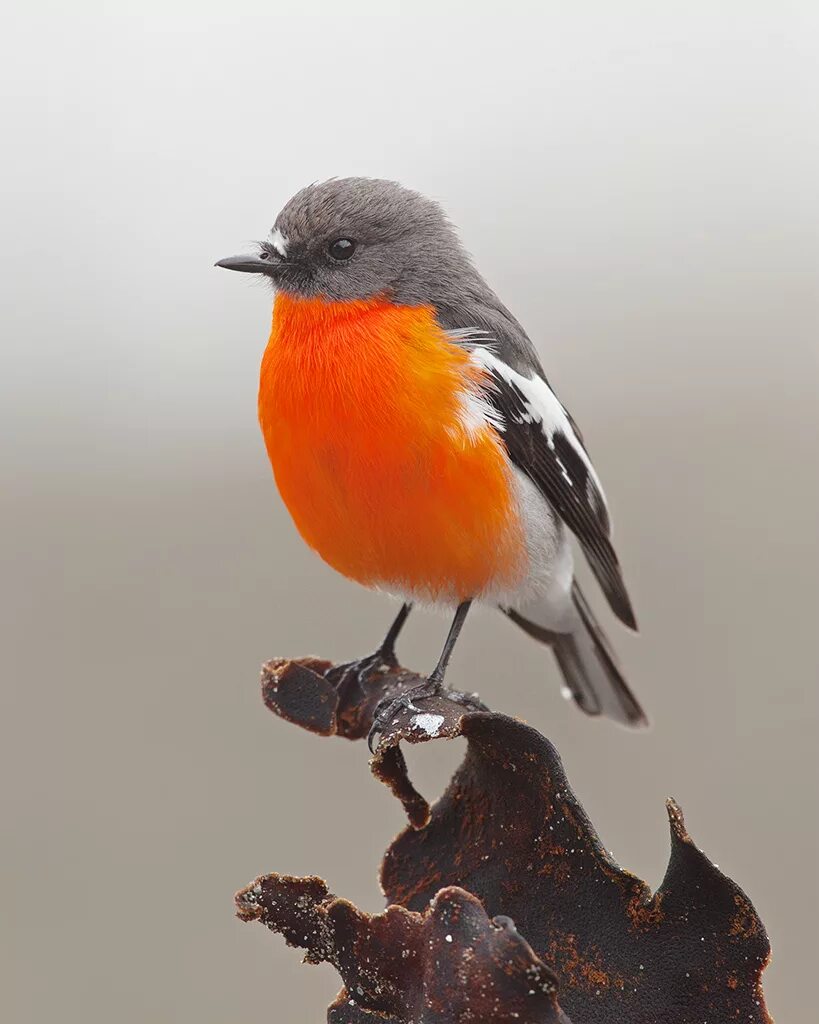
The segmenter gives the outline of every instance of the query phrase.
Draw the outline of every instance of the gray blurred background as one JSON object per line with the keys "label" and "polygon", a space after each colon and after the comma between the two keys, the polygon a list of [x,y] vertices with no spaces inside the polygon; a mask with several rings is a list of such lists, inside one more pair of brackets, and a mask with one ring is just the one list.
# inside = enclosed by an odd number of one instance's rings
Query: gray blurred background
{"label": "gray blurred background", "polygon": [[[338,893],[376,911],[379,856],[404,822],[397,802],[369,776],[364,745],[316,739],[272,718],[259,702],[258,665],[273,655],[316,653],[342,660],[371,650],[393,613],[389,602],[337,577],[302,545],[276,494],[255,420],[257,369],[269,326],[269,292],[211,265],[267,231],[279,206],[302,184],[337,173],[395,177],[442,200],[486,275],[535,338],[550,377],[583,429],[614,508],[618,545],[644,632],[636,640],[605,618],[655,726],[642,736],[585,718],[560,699],[552,661],[500,617],[486,612],[466,626],[450,682],[477,688],[495,708],[522,716],[558,743],[577,793],[620,863],[658,885],[669,850],[663,798],[679,798],[696,842],[750,893],[770,932],[775,959],[765,978],[770,1007],[780,1021],[809,1020],[815,1001],[817,885],[817,381],[816,22],[807,3],[408,4],[78,3],[69,8],[43,3],[7,12],[3,29],[2,397],[2,940],[0,1014],[7,1022],[319,1022],[339,983],[331,969],[304,967],[279,938],[233,920],[231,893],[263,871],[321,874]],[[411,621],[400,651],[411,667],[432,665],[447,627],[444,619],[422,613]],[[440,792],[462,749],[441,743],[412,757],[414,775],[430,796]]]}

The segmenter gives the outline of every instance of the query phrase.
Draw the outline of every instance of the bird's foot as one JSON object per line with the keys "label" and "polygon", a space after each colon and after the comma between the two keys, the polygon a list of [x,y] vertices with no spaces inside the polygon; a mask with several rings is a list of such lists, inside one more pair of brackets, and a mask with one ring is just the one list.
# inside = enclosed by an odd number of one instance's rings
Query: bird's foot
{"label": "bird's foot", "polygon": [[326,677],[335,687],[341,704],[349,694],[352,687],[357,684],[359,688],[363,692],[366,681],[377,672],[383,673],[398,668],[398,662],[395,654],[380,648],[368,656],[335,666],[326,673]]}
{"label": "bird's foot", "polygon": [[420,710],[415,706],[414,701],[421,701],[441,694],[445,689],[442,682],[431,675],[425,682],[408,690],[396,697],[388,697],[381,700],[374,710],[373,723],[367,737],[367,741],[370,752],[374,752],[378,740],[384,733],[399,712],[403,710],[412,711]]}
{"label": "bird's foot", "polygon": [[369,750],[373,753],[381,736],[385,733],[400,711],[421,712],[415,703],[434,697],[443,697],[447,700],[463,705],[478,711],[487,711],[486,707],[475,694],[467,694],[447,688],[434,673],[425,682],[404,692],[397,697],[383,698],[375,708],[373,722],[367,738]]}

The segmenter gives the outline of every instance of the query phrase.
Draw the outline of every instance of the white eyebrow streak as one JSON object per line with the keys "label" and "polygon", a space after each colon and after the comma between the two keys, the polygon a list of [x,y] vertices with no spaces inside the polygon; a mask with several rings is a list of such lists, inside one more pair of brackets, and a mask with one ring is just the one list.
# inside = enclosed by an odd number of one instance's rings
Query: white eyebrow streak
{"label": "white eyebrow streak", "polygon": [[270,231],[269,239],[270,243],[273,247],[282,257],[286,257],[288,240],[282,233],[280,229],[275,228]]}

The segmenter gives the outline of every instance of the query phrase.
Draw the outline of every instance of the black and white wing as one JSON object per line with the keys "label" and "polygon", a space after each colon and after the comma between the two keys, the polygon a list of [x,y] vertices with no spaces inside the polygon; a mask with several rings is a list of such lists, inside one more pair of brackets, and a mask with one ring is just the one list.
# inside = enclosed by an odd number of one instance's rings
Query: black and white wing
{"label": "black and white wing", "polygon": [[489,377],[484,397],[498,415],[492,422],[502,436],[513,463],[530,477],[576,537],[613,611],[623,623],[634,629],[637,625],[618,560],[610,539],[610,519],[602,487],[576,427],[544,378],[533,368],[530,377],[514,369],[484,345],[478,345],[470,349],[473,360],[485,370]]}

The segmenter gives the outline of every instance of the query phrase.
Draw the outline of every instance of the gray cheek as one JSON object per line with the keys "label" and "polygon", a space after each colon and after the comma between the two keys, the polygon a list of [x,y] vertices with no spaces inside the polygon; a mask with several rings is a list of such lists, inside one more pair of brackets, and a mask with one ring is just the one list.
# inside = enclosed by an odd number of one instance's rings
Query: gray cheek
{"label": "gray cheek", "polygon": [[338,300],[368,299],[384,293],[389,287],[389,278],[375,265],[363,262],[357,265],[353,264],[348,267],[340,268],[336,272],[324,275],[323,280],[325,286]]}
{"label": "gray cheek", "polygon": [[330,291],[333,284],[332,275],[328,275],[325,267],[319,266],[314,268],[309,286],[310,294],[328,294],[331,298]]}

